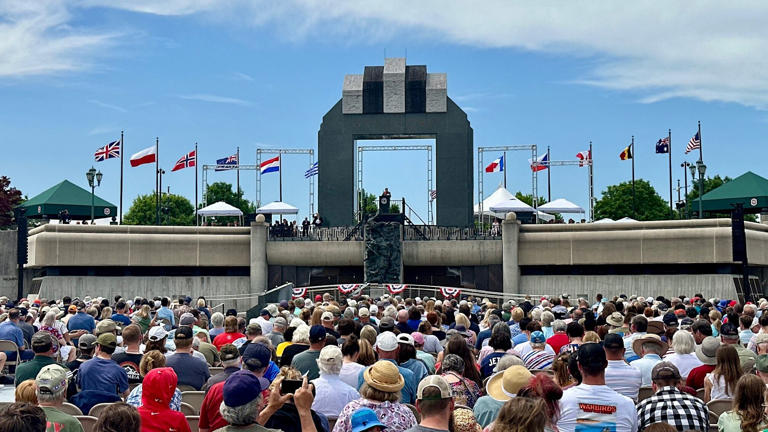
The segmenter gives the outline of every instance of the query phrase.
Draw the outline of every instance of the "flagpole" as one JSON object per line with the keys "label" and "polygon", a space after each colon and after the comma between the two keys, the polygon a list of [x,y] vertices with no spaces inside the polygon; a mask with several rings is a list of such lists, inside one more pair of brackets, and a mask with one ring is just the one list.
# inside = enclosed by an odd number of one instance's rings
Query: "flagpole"
{"label": "flagpole", "polygon": [[589,212],[590,222],[594,221],[594,207],[593,209],[594,201],[593,173],[593,166],[594,166],[592,154],[592,140],[589,143]]}
{"label": "flagpole", "polygon": [[123,160],[125,150],[124,147],[124,131],[121,130],[120,149],[120,162],[121,166],[120,175],[120,203],[119,220],[119,224],[122,225],[123,203],[123,184],[124,162],[124,158]]}
{"label": "flagpole", "polygon": [[237,156],[237,176],[236,174],[237,180],[237,189],[236,193],[239,194],[240,190],[240,167],[239,169],[240,157],[239,147],[238,145],[236,154]]}
{"label": "flagpole", "polygon": [[631,146],[630,147],[631,151],[632,167],[632,192],[633,214],[635,219],[637,218],[636,205],[635,177],[635,162],[634,141],[634,136],[632,136]]}
{"label": "flagpole", "polygon": [[671,129],[668,129],[668,148],[669,174],[669,185],[670,199],[669,203],[670,207],[670,217],[674,220],[673,197],[673,190],[672,167],[672,156],[671,133]]}
{"label": "flagpole", "polygon": [[503,160],[502,158],[503,164],[502,166],[503,170],[504,187],[506,190],[507,186],[507,171],[506,162],[507,164],[506,156],[506,152],[507,151],[503,152]]}
{"label": "flagpole", "polygon": [[548,145],[547,156],[547,177],[548,195],[548,199],[547,197],[548,202],[551,202],[551,167],[550,163],[551,159],[550,151],[550,147]]}
{"label": "flagpole", "polygon": [[198,165],[197,161],[199,160],[198,149],[198,144],[196,141],[195,146],[195,226],[199,225],[197,212],[198,208]]}
{"label": "flagpole", "polygon": [[282,153],[280,152],[278,157],[279,185],[279,201],[282,202]]}
{"label": "flagpole", "polygon": [[[704,179],[701,171],[699,171],[699,195],[698,199],[699,203],[699,219],[703,219],[702,196],[704,193]],[[697,169],[703,165],[703,146],[701,134],[701,128],[700,121],[698,121],[699,152],[700,154],[699,160],[697,164]]]}
{"label": "flagpole", "polygon": [[159,157],[159,137],[156,137],[156,147],[155,151],[156,165],[156,225],[160,225],[160,183],[159,185],[160,180]]}

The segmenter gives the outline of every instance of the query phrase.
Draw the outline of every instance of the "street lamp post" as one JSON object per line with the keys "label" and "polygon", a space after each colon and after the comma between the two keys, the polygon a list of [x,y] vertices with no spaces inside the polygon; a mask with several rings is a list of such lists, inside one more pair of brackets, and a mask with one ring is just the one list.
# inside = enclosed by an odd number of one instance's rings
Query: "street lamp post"
{"label": "street lamp post", "polygon": [[704,193],[703,188],[704,190],[704,181],[706,169],[707,167],[700,158],[696,163],[696,167],[699,175],[699,219],[703,218],[703,206],[702,197]]}
{"label": "street lamp post", "polygon": [[[697,174],[696,166],[693,164],[688,164],[688,167],[690,171],[691,177],[692,185],[695,185],[696,183],[696,172]],[[700,213],[699,215],[699,219],[701,217]]]}
{"label": "street lamp post", "polygon": [[100,183],[104,175],[93,167],[86,172],[86,176],[90,187],[91,187],[91,224],[93,225],[95,222],[95,216],[94,212],[95,208],[94,200],[95,194],[95,187],[100,186]]}
{"label": "street lamp post", "polygon": [[690,220],[690,215],[688,205],[688,172],[687,168],[691,166],[690,162],[684,161],[686,162],[681,163],[681,167],[683,167],[684,175],[685,209],[686,218]]}

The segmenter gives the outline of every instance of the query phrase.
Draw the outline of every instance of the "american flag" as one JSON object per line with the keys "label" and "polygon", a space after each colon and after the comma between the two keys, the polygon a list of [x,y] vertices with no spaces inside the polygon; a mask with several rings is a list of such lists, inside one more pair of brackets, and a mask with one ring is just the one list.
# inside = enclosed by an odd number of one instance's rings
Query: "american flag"
{"label": "american flag", "polygon": [[196,167],[196,149],[183,156],[176,162],[176,163],[171,172],[185,168],[190,167]]}
{"label": "american flag", "polygon": [[700,149],[701,147],[701,138],[699,132],[697,132],[689,141],[686,147],[686,149],[685,153],[687,154],[693,150]]}
{"label": "american flag", "polygon": [[432,201],[436,199],[437,195],[437,191],[434,189],[432,190],[430,190],[430,201]]}
{"label": "american flag", "polygon": [[103,161],[110,158],[120,158],[120,140],[111,142],[103,147],[101,147],[95,152],[94,156],[96,162]]}

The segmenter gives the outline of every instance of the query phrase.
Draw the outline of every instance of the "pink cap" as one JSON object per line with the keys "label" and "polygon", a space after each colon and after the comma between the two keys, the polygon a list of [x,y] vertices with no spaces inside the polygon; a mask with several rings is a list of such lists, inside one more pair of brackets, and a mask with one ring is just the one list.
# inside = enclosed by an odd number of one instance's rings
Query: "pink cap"
{"label": "pink cap", "polygon": [[411,333],[412,338],[413,337],[415,344],[424,346],[423,345],[425,344],[424,336],[422,333],[418,332],[415,332]]}

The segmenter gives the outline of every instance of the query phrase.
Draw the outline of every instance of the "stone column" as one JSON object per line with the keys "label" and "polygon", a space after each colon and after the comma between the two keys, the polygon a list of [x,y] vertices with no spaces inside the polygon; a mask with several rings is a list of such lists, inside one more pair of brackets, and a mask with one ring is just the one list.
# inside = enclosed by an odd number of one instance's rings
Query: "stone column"
{"label": "stone column", "polygon": [[259,214],[251,224],[250,259],[250,294],[261,294],[265,292],[267,288],[268,270],[266,250],[267,246],[268,232],[268,226],[263,215]]}
{"label": "stone column", "polygon": [[503,292],[509,294],[516,294],[520,293],[520,273],[518,249],[520,224],[514,212],[509,212],[502,224],[503,279]]}

